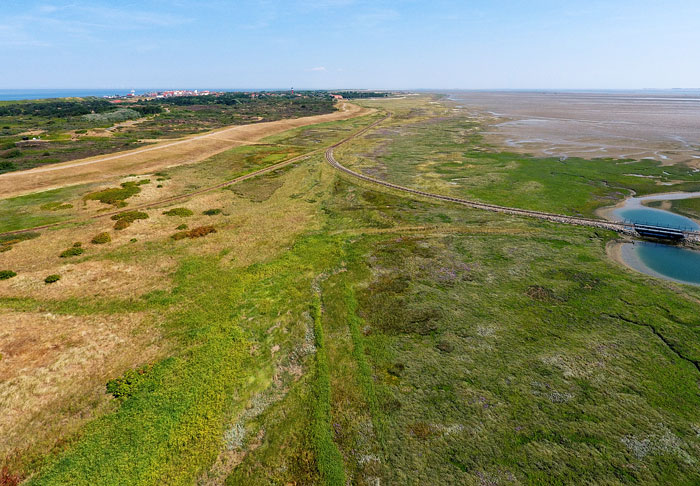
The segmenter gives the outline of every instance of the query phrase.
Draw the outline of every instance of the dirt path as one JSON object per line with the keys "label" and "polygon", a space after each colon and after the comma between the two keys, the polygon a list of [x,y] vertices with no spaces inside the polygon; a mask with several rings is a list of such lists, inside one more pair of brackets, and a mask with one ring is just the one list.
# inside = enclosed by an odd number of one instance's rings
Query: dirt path
{"label": "dirt path", "polygon": [[[68,224],[110,217],[114,215],[129,211],[153,208],[177,201],[183,200],[244,181],[276,170],[323,152],[328,147],[323,147],[302,155],[291,158],[221,183],[185,193],[168,197],[147,203],[136,205],[132,205],[125,209],[106,212],[102,212],[87,217],[71,219],[34,227],[0,233],[1,236],[20,234],[42,230]],[[376,124],[366,127],[350,135],[340,142],[340,144],[357,136]],[[374,111],[372,108],[368,113]]]}
{"label": "dirt path", "polygon": [[174,141],[165,141],[152,146],[114,154],[54,164],[24,171],[11,172],[0,175],[0,198],[12,197],[32,192],[57,188],[69,185],[106,181],[133,173],[153,172],[173,166],[198,162],[231,148],[256,142],[265,137],[296,128],[319,123],[348,119],[370,113],[370,109],[364,108],[348,103],[342,103],[339,111],[328,114],[230,127]]}

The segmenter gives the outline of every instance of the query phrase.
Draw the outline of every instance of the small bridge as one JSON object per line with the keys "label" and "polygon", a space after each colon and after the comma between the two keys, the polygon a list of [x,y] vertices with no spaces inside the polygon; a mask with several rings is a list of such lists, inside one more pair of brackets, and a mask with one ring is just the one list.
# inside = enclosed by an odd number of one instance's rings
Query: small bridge
{"label": "small bridge", "polygon": [[690,229],[669,227],[647,224],[633,223],[634,230],[639,236],[644,237],[659,239],[674,240],[678,241],[684,239],[691,234],[696,233]]}

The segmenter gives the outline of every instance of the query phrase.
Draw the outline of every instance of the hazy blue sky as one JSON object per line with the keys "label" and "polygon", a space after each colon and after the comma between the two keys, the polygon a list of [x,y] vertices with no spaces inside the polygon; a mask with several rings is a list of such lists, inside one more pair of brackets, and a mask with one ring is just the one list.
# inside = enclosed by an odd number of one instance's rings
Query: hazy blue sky
{"label": "hazy blue sky", "polygon": [[208,1],[142,0],[137,2],[1,0],[0,11],[0,88],[145,88],[149,87],[234,88],[342,88],[585,88],[700,87],[700,0],[592,0],[489,0],[467,1],[437,0],[404,1],[364,0]]}

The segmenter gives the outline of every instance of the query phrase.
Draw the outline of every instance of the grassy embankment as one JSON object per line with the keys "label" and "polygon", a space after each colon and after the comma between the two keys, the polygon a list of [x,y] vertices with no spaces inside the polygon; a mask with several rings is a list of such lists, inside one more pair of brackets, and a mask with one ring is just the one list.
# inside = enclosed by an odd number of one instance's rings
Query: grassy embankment
{"label": "grassy embankment", "polygon": [[[202,162],[172,168],[167,171],[151,175],[152,193],[146,196],[131,197],[124,200],[127,204],[138,204],[147,203],[170,196],[183,194],[217,184],[258,170],[290,158],[305,154],[338,140],[377,117],[375,115],[369,118],[355,119],[339,122],[329,122],[288,131],[276,136],[268,137],[259,145],[242,146],[228,150]],[[93,208],[85,208],[85,198],[96,192],[97,183],[68,187],[0,200],[0,232],[12,231],[84,217],[95,213]],[[230,188],[235,191],[240,186]],[[113,187],[118,188],[119,184],[115,183]],[[132,176],[126,180],[135,180]]]}
{"label": "grassy embankment", "polygon": [[299,98],[288,95],[251,97],[243,94],[231,94],[220,97],[182,97],[176,99],[115,104],[99,98],[0,102],[0,173],[28,169],[43,165],[101,155],[140,147],[158,139],[174,138],[232,125],[237,125],[330,113],[334,109],[332,100],[321,93],[312,93],[306,98]]}
{"label": "grassy embankment", "polygon": [[[700,347],[695,319],[700,291],[629,272],[606,259],[605,248],[609,233],[414,201],[340,177],[317,157],[287,170],[249,182],[238,192],[220,191],[221,202],[235,196],[240,211],[253,211],[254,221],[232,225],[221,215],[214,240],[190,241],[117,247],[98,257],[127,262],[172,253],[179,261],[172,288],[96,307],[93,301],[0,300],[5,308],[49,309],[53,312],[121,312],[145,308],[165,315],[164,329],[176,352],[153,365],[111,413],[97,419],[55,450],[46,461],[25,465],[40,472],[29,484],[192,484],[195,479],[230,484],[339,484],[344,476],[356,484],[508,484],[694,484],[700,476],[697,379]],[[279,239],[251,260],[242,235],[296,212],[309,217],[280,227]],[[366,140],[381,140],[384,153],[396,150],[375,134],[344,149],[345,156],[378,150]],[[433,177],[424,166],[415,169],[429,188],[448,188],[439,169]],[[417,153],[430,146],[416,131]],[[444,143],[433,136],[436,154],[445,151]],[[411,108],[416,113],[426,109],[419,100]],[[501,174],[498,159],[489,159]]]}
{"label": "grassy embankment", "polygon": [[[693,198],[689,199],[668,201],[668,210],[695,220],[700,222],[700,198]],[[666,201],[653,201],[648,204],[651,207],[662,207]]]}

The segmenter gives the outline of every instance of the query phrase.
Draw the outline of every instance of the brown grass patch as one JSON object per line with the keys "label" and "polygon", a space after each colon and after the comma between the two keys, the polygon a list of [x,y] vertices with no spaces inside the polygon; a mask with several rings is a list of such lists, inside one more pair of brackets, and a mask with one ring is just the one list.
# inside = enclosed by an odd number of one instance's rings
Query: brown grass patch
{"label": "brown grass patch", "polygon": [[[169,276],[175,265],[175,259],[168,257],[164,257],[147,264],[136,264],[103,260],[91,260],[73,264],[66,263],[48,268],[22,272],[12,279],[0,281],[0,297],[31,297],[45,299],[60,299],[72,297],[117,297],[122,298],[137,297],[150,290],[167,289],[170,281]],[[58,274],[62,278],[51,285],[46,285],[45,279],[48,274]]]}
{"label": "brown grass patch", "polygon": [[81,316],[57,315],[46,313],[3,311],[3,324],[0,330],[0,432],[0,463],[17,451],[30,451],[30,456],[47,450],[60,439],[90,418],[93,412],[103,410],[109,405],[109,399],[104,390],[106,380],[120,374],[126,369],[154,359],[162,354],[160,336],[148,315],[141,314]]}

